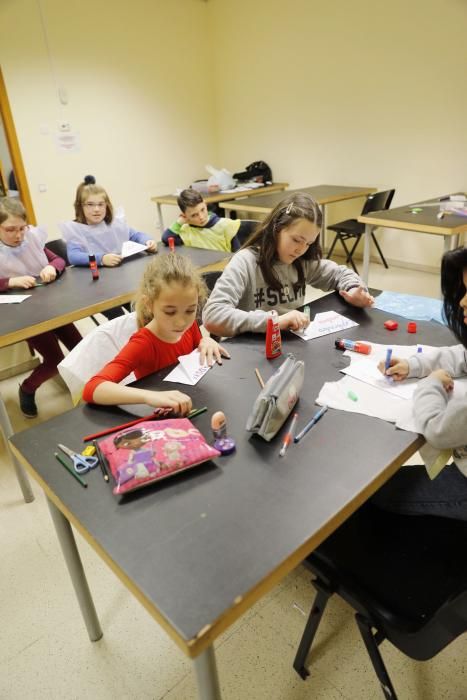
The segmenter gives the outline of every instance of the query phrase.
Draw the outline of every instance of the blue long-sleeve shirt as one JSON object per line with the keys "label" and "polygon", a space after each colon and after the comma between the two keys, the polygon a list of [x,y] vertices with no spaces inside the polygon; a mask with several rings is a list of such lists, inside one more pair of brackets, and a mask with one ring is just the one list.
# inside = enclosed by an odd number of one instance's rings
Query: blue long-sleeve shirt
{"label": "blue long-sleeve shirt", "polygon": [[[89,263],[89,254],[87,250],[84,250],[82,246],[72,241],[67,244],[67,255],[70,264],[78,266],[87,266]],[[138,243],[145,244],[151,237],[143,233],[130,228],[129,231],[129,236],[128,240],[134,241]],[[97,265],[102,267],[102,256],[108,253],[97,253],[95,254]],[[118,255],[117,251],[107,251],[110,252],[114,252]]]}

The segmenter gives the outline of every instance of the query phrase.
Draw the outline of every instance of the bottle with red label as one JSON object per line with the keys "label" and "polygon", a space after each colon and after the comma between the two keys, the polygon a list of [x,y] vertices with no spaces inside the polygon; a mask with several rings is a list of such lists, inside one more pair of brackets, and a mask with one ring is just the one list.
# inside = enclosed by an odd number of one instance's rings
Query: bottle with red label
{"label": "bottle with red label", "polygon": [[267,321],[266,338],[265,350],[267,359],[272,359],[281,355],[281,333],[278,321],[278,316],[276,311],[272,311],[270,316]]}
{"label": "bottle with red label", "polygon": [[99,278],[99,270],[97,264],[96,259],[94,254],[89,254],[89,266],[91,270],[92,274],[92,277],[93,281],[97,281]]}

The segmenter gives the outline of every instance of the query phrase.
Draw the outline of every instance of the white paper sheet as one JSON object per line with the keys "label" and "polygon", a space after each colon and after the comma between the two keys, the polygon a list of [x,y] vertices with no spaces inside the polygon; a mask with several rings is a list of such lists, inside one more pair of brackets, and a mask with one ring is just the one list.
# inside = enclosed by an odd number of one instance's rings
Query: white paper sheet
{"label": "white paper sheet", "polygon": [[329,311],[329,312],[317,313],[312,321],[307,328],[302,331],[292,331],[302,339],[307,341],[315,338],[345,330],[352,327],[358,326],[359,324],[333,311]]}
{"label": "white paper sheet", "polygon": [[17,295],[9,294],[4,296],[0,294],[0,304],[7,304],[20,303],[24,301],[26,299],[32,295]]}
{"label": "white paper sheet", "polygon": [[125,258],[138,253],[142,252],[148,248],[147,244],[141,244],[135,241],[127,240],[122,245],[121,257]]}
{"label": "white paper sheet", "polygon": [[200,353],[196,348],[192,353],[179,357],[179,364],[165,377],[164,381],[181,383],[193,386],[197,384],[198,382],[211,367],[207,365],[200,365]]}

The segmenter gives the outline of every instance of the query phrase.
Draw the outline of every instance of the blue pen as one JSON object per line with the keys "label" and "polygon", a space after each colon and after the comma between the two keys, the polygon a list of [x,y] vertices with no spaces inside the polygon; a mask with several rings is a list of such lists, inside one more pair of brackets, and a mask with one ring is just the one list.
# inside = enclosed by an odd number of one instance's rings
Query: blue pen
{"label": "blue pen", "polygon": [[422,346],[418,345],[417,349],[417,353],[422,353],[423,349],[422,350]]}
{"label": "blue pen", "polygon": [[392,377],[387,375],[386,374],[387,371],[390,367],[392,352],[392,348],[387,348],[385,364],[385,372],[385,376],[388,381],[392,381]]}
{"label": "blue pen", "polygon": [[321,408],[305,426],[294,438],[294,443],[298,443],[304,436],[320,419],[328,409],[326,405]]}

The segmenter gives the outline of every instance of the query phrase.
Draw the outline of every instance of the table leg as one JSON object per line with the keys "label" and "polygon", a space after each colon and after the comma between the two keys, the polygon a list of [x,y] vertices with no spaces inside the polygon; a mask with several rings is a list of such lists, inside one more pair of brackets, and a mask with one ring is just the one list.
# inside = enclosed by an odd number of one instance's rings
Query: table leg
{"label": "table leg", "polygon": [[158,201],[157,205],[158,217],[158,223],[160,231],[160,234],[161,238],[164,231],[164,225],[162,213],[162,207],[160,203]]}
{"label": "table leg", "polygon": [[13,435],[13,429],[2,398],[0,395],[0,424],[5,440],[6,450],[12,461],[23,496],[26,503],[34,501],[34,497],[28,477],[24,469],[11,452],[9,445],[8,438]]}
{"label": "table leg", "polygon": [[456,248],[459,246],[459,234],[455,234],[457,235],[453,235],[449,236],[449,235],[444,236],[444,253]]}
{"label": "table leg", "polygon": [[55,527],[60,544],[75,591],[89,636],[91,641],[98,641],[103,635],[86,578],[84,570],[70,523],[53,502],[47,499],[50,511]]}
{"label": "table leg", "polygon": [[213,646],[209,646],[204,652],[194,659],[194,663],[198,689],[198,693],[200,700],[221,700],[221,696],[214,650]]}
{"label": "table leg", "polygon": [[364,243],[363,266],[363,271],[362,278],[364,282],[368,285],[369,273],[370,251],[371,233],[374,227],[370,224],[366,224],[365,227]]}

